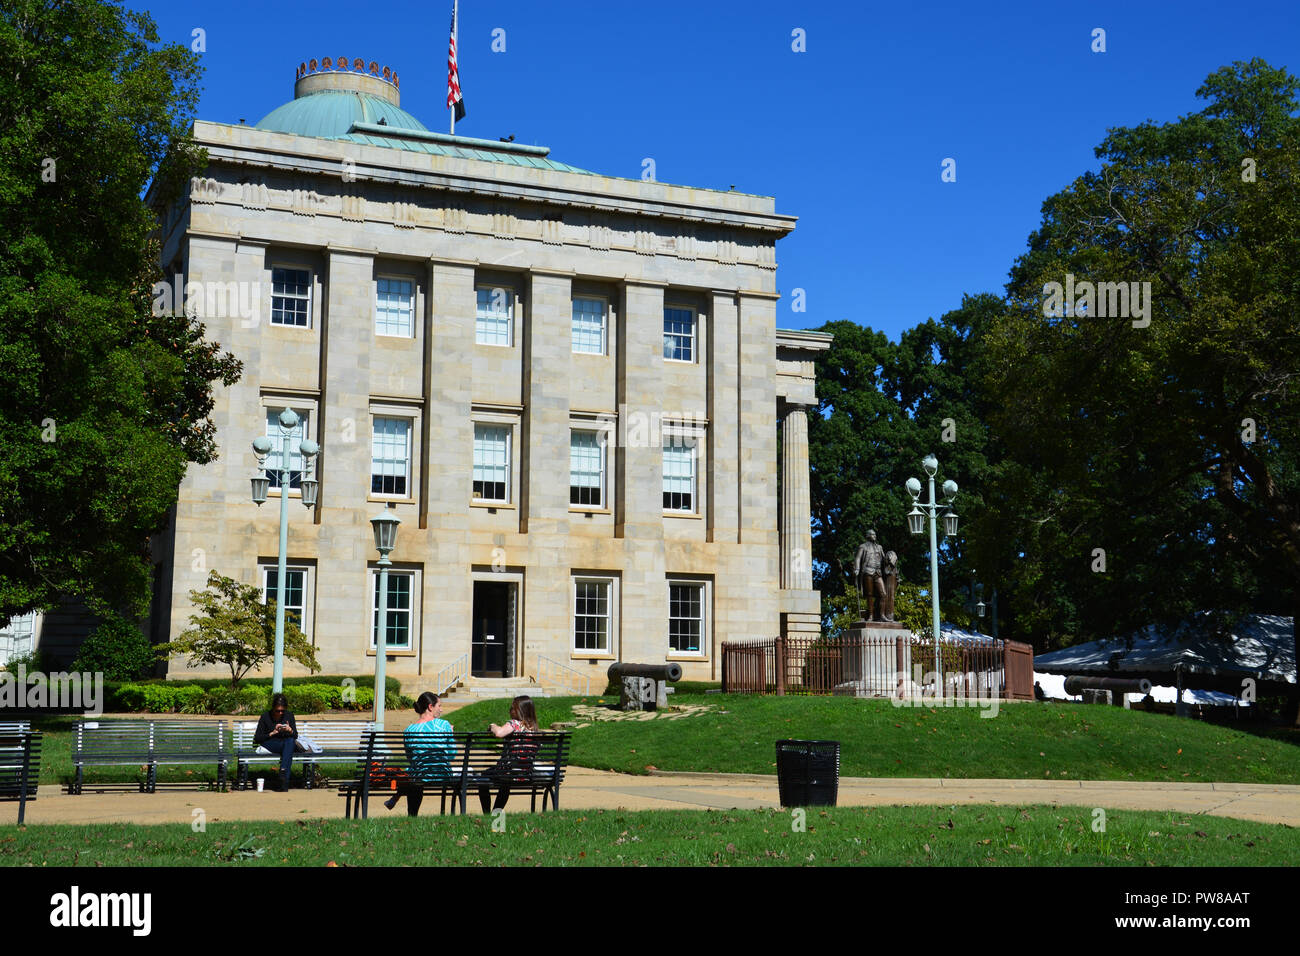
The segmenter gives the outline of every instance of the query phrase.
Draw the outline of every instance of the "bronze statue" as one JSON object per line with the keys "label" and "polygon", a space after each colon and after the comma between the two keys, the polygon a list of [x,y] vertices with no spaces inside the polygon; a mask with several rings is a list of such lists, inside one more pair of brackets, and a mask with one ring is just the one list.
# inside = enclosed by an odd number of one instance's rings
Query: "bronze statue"
{"label": "bronze statue", "polygon": [[895,552],[889,550],[885,555],[882,573],[884,585],[884,594],[882,620],[888,622],[895,622],[895,599],[897,586],[898,568],[898,558]]}
{"label": "bronze statue", "polygon": [[865,598],[866,606],[865,621],[882,621],[883,604],[886,592],[882,572],[885,556],[884,549],[876,542],[876,532],[870,529],[867,534],[867,540],[861,544],[855,557],[854,570],[854,579],[860,596]]}

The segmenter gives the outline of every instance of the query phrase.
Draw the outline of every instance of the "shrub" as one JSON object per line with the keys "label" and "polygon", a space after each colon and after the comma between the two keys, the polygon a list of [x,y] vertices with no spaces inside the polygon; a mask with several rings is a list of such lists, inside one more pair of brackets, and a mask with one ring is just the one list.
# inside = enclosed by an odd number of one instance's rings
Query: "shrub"
{"label": "shrub", "polygon": [[28,674],[37,673],[46,674],[61,670],[53,656],[40,647],[26,654],[11,657],[2,669],[16,674],[21,666]]}
{"label": "shrub", "polygon": [[207,713],[237,715],[261,714],[268,708],[269,694],[265,688],[245,687],[235,690],[225,687],[208,689],[205,701]]}
{"label": "shrub", "polygon": [[106,680],[131,681],[147,675],[154,659],[153,650],[142,632],[133,624],[123,618],[114,616],[104,621],[84,641],[71,668],[79,672],[102,673]]}

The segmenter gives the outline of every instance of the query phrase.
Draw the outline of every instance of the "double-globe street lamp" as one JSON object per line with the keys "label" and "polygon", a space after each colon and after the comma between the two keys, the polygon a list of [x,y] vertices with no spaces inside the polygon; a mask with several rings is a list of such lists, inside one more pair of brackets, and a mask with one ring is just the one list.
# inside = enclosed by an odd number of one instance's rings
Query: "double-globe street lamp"
{"label": "double-globe street lamp", "polygon": [[945,498],[941,504],[935,498],[935,478],[938,468],[938,462],[934,455],[928,455],[921,463],[928,477],[929,502],[920,502],[919,497],[922,490],[921,482],[915,478],[909,478],[905,486],[913,501],[913,507],[907,516],[909,529],[914,535],[923,533],[926,516],[929,520],[932,611],[932,632],[935,645],[935,691],[936,699],[940,696],[942,685],[941,649],[941,628],[938,583],[938,558],[936,524],[942,508],[945,534],[952,538],[957,534],[958,517],[951,505],[958,492],[958,485],[953,480],[947,480],[941,485]]}
{"label": "double-globe street lamp", "polygon": [[[288,490],[291,481],[290,456],[290,444],[300,420],[292,409],[286,408],[279,414],[280,447],[278,465],[274,470],[280,492],[279,536],[276,605],[276,620],[273,665],[273,693],[282,692],[283,677],[284,631],[287,567]],[[297,446],[304,463],[300,479],[301,501],[308,510],[316,505],[318,481],[310,477],[313,462],[320,449],[316,442],[304,439]],[[260,436],[251,443],[257,457],[260,474],[251,478],[252,500],[259,506],[267,500],[270,478],[264,462],[274,447],[271,438]]]}

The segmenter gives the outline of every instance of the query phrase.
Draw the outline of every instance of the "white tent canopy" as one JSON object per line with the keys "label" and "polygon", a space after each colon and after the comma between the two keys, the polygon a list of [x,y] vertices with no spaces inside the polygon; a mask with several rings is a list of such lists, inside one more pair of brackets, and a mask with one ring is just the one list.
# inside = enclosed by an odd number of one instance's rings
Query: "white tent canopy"
{"label": "white tent canopy", "polygon": [[1034,668],[1044,674],[1149,678],[1153,684],[1218,691],[1231,697],[1240,693],[1246,679],[1281,690],[1285,684],[1294,686],[1297,680],[1293,618],[1274,615],[1248,615],[1223,633],[1217,633],[1210,613],[1202,611],[1170,630],[1150,625],[1124,638],[1113,638],[1077,645],[1035,657]]}

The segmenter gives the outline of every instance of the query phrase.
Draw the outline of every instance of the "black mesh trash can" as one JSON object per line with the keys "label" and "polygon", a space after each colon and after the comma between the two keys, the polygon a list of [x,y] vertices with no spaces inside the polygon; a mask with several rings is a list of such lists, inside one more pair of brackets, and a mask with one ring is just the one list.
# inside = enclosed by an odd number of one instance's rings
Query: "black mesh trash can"
{"label": "black mesh trash can", "polygon": [[780,802],[783,807],[818,806],[835,806],[837,802],[840,748],[839,741],[787,740],[776,741],[777,770]]}

